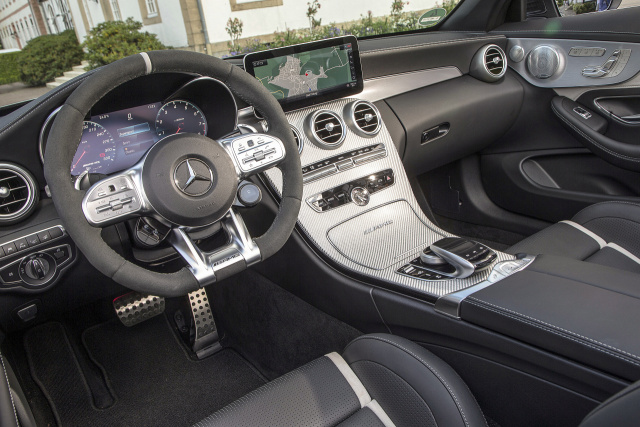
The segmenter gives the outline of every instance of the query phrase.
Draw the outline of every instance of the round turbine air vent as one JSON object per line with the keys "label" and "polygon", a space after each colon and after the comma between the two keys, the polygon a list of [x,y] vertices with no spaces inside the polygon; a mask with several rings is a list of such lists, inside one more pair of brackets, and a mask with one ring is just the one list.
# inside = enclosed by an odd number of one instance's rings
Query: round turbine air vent
{"label": "round turbine air vent", "polygon": [[483,47],[474,56],[470,69],[470,74],[477,79],[487,82],[495,82],[502,78],[506,72],[507,68],[507,60],[504,51],[497,45],[491,44]]}
{"label": "round turbine air vent", "polygon": [[296,127],[292,126],[291,127],[296,145],[297,145],[299,154],[301,154],[303,150],[304,146],[304,141],[300,133]]}
{"label": "round turbine air vent", "polygon": [[381,120],[379,111],[372,103],[364,101],[355,101],[346,105],[344,111],[344,116],[347,123],[352,130],[360,136],[371,137],[379,133],[381,126]]}
{"label": "round turbine air vent", "polygon": [[336,149],[344,142],[345,136],[345,125],[341,118],[334,112],[327,110],[319,110],[309,116],[305,127],[309,139],[321,148],[328,149]]}
{"label": "round turbine air vent", "polygon": [[24,169],[16,165],[8,163],[0,163],[0,224],[5,225],[16,222],[24,218],[32,212],[36,205],[39,198],[36,182],[32,175]]}

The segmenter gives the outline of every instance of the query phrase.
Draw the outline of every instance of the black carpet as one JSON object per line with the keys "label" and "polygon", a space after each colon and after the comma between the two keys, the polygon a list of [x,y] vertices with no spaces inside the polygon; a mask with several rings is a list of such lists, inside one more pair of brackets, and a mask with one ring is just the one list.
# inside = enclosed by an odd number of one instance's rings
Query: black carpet
{"label": "black carpet", "polygon": [[102,370],[116,402],[111,407],[97,410],[62,325],[58,323],[48,323],[32,329],[25,337],[24,343],[33,377],[48,397],[60,424],[66,426],[189,426],[264,383],[263,378],[235,351],[226,349],[202,361],[192,361],[171,330],[165,316],[160,316],[130,328],[124,327],[116,319],[89,329],[83,333],[84,345],[94,361]]}
{"label": "black carpet", "polygon": [[[224,345],[236,349],[265,375],[271,380],[323,355],[334,351],[341,352],[348,343],[362,333],[350,326],[330,316],[283,289],[263,276],[250,269],[207,288],[219,324],[225,333]],[[292,264],[281,268],[296,268]]]}

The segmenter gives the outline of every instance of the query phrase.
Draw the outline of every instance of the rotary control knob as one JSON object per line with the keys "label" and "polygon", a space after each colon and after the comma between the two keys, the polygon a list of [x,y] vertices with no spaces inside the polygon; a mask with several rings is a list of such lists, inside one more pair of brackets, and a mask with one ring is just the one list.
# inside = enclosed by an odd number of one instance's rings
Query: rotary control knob
{"label": "rotary control knob", "polygon": [[49,262],[45,259],[40,258],[37,258],[27,261],[25,268],[25,273],[28,278],[35,280],[42,280],[46,277],[50,267]]}
{"label": "rotary control knob", "polygon": [[359,206],[364,206],[368,204],[370,200],[370,192],[366,188],[360,187],[354,187],[350,192],[350,197],[352,202]]}
{"label": "rotary control knob", "polygon": [[547,79],[556,74],[560,66],[560,57],[558,51],[551,46],[541,45],[532,50],[529,54],[527,60],[527,69],[536,79]]}

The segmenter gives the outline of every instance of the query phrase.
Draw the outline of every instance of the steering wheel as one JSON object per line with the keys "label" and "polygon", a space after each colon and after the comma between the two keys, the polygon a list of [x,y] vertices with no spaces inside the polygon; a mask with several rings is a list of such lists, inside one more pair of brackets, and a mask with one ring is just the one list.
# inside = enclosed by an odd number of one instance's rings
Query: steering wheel
{"label": "steering wheel", "polygon": [[[223,279],[271,256],[283,246],[294,228],[300,208],[302,193],[302,172],[296,144],[282,108],[272,95],[254,78],[237,67],[217,58],[192,52],[169,50],[143,53],[125,58],[102,68],[88,78],[71,94],[57,115],[48,140],[44,171],[54,204],[68,233],[93,266],[123,286],[140,292],[167,297],[184,295],[201,287]],[[234,94],[258,110],[269,124],[268,134],[247,134],[215,141],[204,136],[192,134],[177,134],[162,139],[152,147],[139,163],[127,170],[99,181],[85,192],[75,190],[70,177],[70,165],[81,139],[83,122],[93,105],[114,88],[137,77],[162,72],[183,72],[212,77],[227,85]],[[168,241],[187,262],[187,266],[174,273],[157,273],[139,266],[123,258],[108,246],[101,237],[102,227],[140,216],[152,217],[171,228]],[[273,223],[264,235],[253,239],[233,204],[241,181],[271,167],[279,167],[283,176],[283,191],[279,211]],[[187,231],[219,222],[229,236],[229,243],[211,253],[200,250],[188,235]]]}

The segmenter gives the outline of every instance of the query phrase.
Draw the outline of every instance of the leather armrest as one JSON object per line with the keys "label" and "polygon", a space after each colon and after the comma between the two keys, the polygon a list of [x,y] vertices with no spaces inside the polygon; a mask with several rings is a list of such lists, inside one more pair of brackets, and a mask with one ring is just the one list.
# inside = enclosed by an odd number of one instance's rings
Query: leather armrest
{"label": "leather armrest", "polygon": [[640,322],[640,275],[624,271],[560,257],[540,255],[528,268],[469,296],[462,302],[461,315],[463,320],[476,324],[601,370],[632,381],[640,379],[640,331],[637,327]]}

